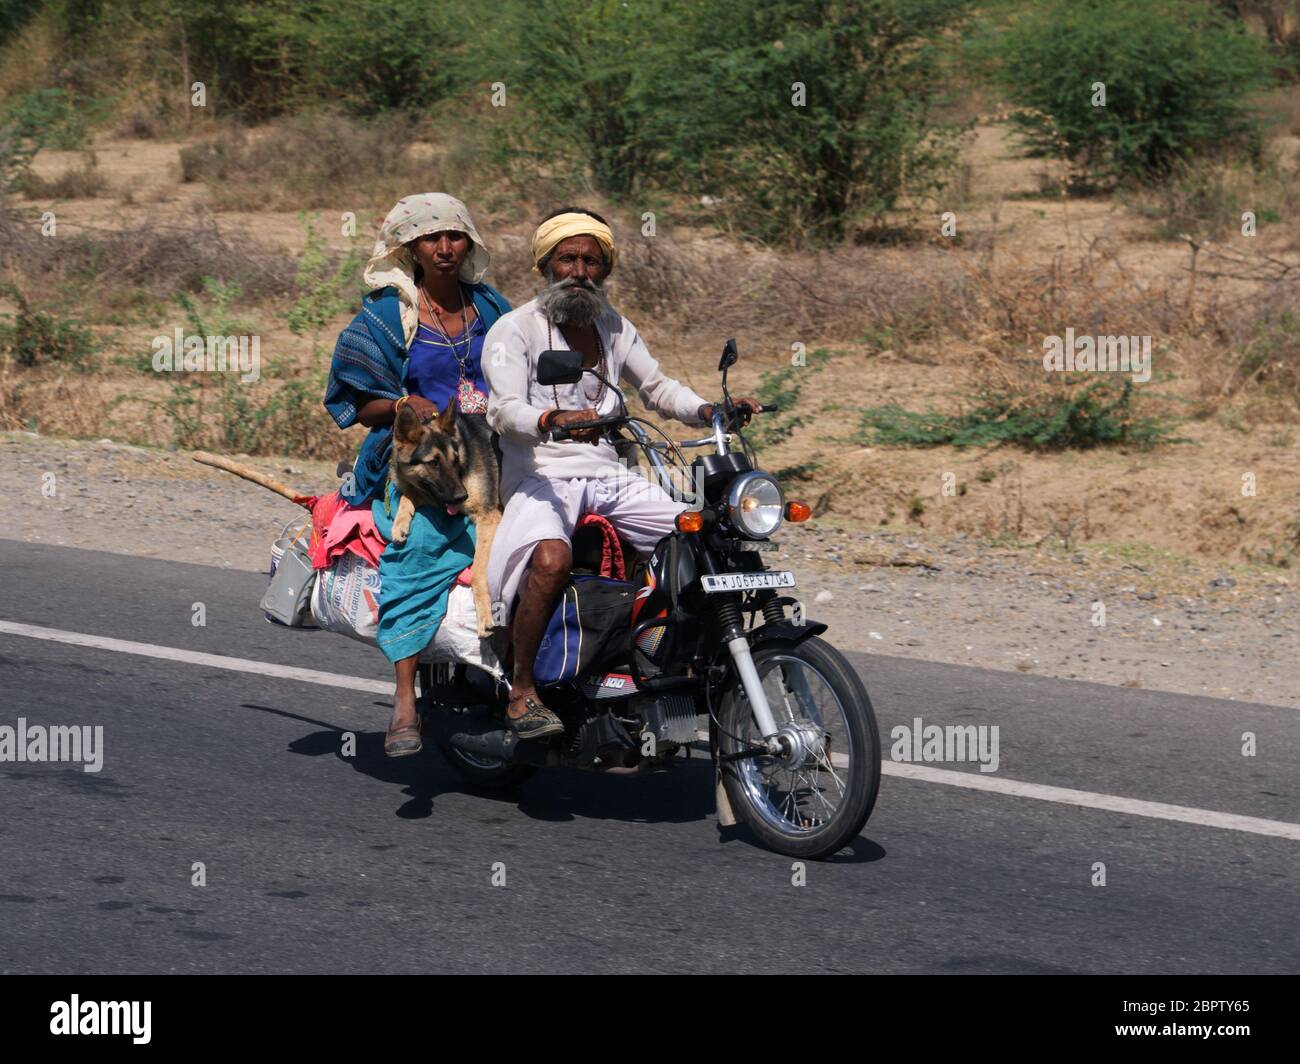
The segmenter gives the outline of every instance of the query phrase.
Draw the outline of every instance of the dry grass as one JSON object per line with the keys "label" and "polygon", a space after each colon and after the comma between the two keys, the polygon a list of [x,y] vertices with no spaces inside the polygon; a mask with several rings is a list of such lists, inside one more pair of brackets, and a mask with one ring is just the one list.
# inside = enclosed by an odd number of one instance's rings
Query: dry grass
{"label": "dry grass", "polygon": [[[1256,231],[1267,232],[1269,228],[1295,216],[1300,209],[1300,166],[1289,151],[1274,150],[1256,167],[1234,160],[1202,159],[1184,165],[1168,181],[1148,189],[1122,193],[1127,208],[1151,222],[1151,240],[1182,240],[1186,234],[1196,239],[1220,239],[1243,232],[1248,211],[1252,215]],[[1300,247],[1300,238],[1292,237],[1290,247]]]}
{"label": "dry grass", "polygon": [[[822,254],[782,251],[707,237],[685,243],[665,234],[642,238],[638,223],[606,214],[620,239],[618,266],[609,280],[610,300],[630,317],[658,327],[720,335],[738,332],[791,342],[853,341],[865,335],[892,332],[911,337],[955,327],[968,307],[969,287],[966,272],[949,252],[933,247],[914,247],[904,252],[848,247]],[[532,272],[527,241],[516,239],[499,243],[493,254],[493,283],[509,294],[535,292],[540,282]],[[906,257],[912,267],[901,270],[899,262]]]}
{"label": "dry grass", "polygon": [[423,123],[409,116],[396,114],[368,121],[330,112],[313,112],[289,117],[269,126],[251,131],[233,124],[181,151],[183,181],[207,183],[215,206],[221,209],[262,210],[294,210],[318,208],[358,211],[387,208],[402,196],[443,186],[445,161],[418,147]]}
{"label": "dry grass", "polygon": [[17,191],[26,198],[36,200],[62,200],[100,197],[108,191],[108,183],[98,169],[93,155],[79,168],[67,170],[53,178],[44,178],[31,171],[25,172],[18,180]]}
{"label": "dry grass", "polygon": [[6,203],[0,203],[0,273],[47,289],[63,287],[80,294],[78,306],[87,313],[86,298],[143,295],[152,299],[167,299],[178,291],[201,292],[206,278],[240,285],[246,297],[254,300],[284,297],[291,292],[297,265],[285,254],[247,240],[231,241],[209,216],[198,215],[185,222],[166,224],[151,218],[120,229],[99,229],[60,222],[54,236],[41,236],[41,221]]}

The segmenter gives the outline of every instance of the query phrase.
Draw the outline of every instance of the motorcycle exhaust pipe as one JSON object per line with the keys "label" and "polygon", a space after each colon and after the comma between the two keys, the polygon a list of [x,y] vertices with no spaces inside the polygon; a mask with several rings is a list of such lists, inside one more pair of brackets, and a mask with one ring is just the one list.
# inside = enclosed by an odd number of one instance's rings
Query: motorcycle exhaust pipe
{"label": "motorcycle exhaust pipe", "polygon": [[532,765],[538,767],[555,767],[558,763],[558,757],[548,755],[552,749],[535,742],[519,742],[511,731],[504,729],[480,732],[455,732],[448,736],[447,742],[455,748],[476,756],[500,759],[512,763]]}

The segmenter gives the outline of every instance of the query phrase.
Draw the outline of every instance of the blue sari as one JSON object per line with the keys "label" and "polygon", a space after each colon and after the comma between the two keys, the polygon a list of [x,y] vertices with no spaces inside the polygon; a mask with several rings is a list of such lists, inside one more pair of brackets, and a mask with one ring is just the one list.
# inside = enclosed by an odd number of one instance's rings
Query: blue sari
{"label": "blue sari", "polygon": [[[396,287],[389,287],[370,292],[363,300],[361,310],[340,335],[333,355],[324,405],[341,429],[357,424],[359,407],[368,398],[398,399],[404,394],[409,358],[400,317],[400,303]],[[363,442],[354,465],[355,484],[340,489],[341,496],[352,505],[359,505],[378,496],[387,477],[391,451],[391,426],[374,426]],[[466,285],[485,331],[512,308],[503,296],[488,284]]]}
{"label": "blue sari", "polygon": [[[380,558],[379,646],[393,663],[419,653],[432,640],[446,612],[447,598],[458,574],[473,561],[475,528],[465,515],[447,515],[445,508],[418,507],[405,544],[389,542]],[[366,295],[361,310],[340,336],[333,355],[324,404],[341,429],[356,424],[360,405],[372,397],[396,399],[404,394],[409,362],[396,287],[387,287]],[[391,426],[375,426],[363,442],[354,465],[354,483],[340,489],[341,498],[355,506],[370,502],[378,532],[391,541],[391,521],[398,504],[395,489],[387,481],[392,448]],[[511,306],[488,284],[467,285],[485,331]]]}

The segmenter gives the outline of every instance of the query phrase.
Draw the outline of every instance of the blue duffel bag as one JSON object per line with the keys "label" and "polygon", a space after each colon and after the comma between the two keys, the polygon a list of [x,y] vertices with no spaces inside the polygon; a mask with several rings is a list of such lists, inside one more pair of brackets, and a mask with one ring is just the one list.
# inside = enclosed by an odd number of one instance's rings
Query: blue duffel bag
{"label": "blue duffel bag", "polygon": [[593,666],[626,649],[634,600],[634,585],[627,581],[592,575],[574,575],[564,590],[539,646],[534,665],[534,680],[539,687],[568,683]]}

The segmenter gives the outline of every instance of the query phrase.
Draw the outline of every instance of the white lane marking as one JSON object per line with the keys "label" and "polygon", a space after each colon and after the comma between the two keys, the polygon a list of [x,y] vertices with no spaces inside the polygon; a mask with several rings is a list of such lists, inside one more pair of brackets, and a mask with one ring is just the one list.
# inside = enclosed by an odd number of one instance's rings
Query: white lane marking
{"label": "white lane marking", "polygon": [[[939,769],[923,765],[883,761],[882,773],[927,782],[1152,818],[1300,841],[1300,824],[1265,819],[1000,778],[978,773]],[[393,683],[253,660],[185,650],[0,620],[0,633],[249,673],[391,696]],[[833,754],[833,762],[843,768],[848,764],[846,756]]]}
{"label": "white lane marking", "polygon": [[937,769],[927,766],[885,760],[881,770],[886,774],[924,781],[1127,814],[1276,837],[1300,841],[1300,824],[1253,817],[1032,783],[971,772]]}
{"label": "white lane marking", "polygon": [[79,633],[0,620],[0,632],[44,640],[186,663],[379,694],[393,695],[395,683],[359,678],[346,675],[259,661]]}
{"label": "white lane marking", "polygon": [[[1300,841],[1300,824],[1221,812],[1033,783],[972,772],[938,769],[927,766],[883,760],[882,774],[934,783],[1083,807]],[[851,760],[844,753],[832,753],[832,766],[847,769]],[[708,753],[708,732],[697,732],[699,740],[694,746]]]}

